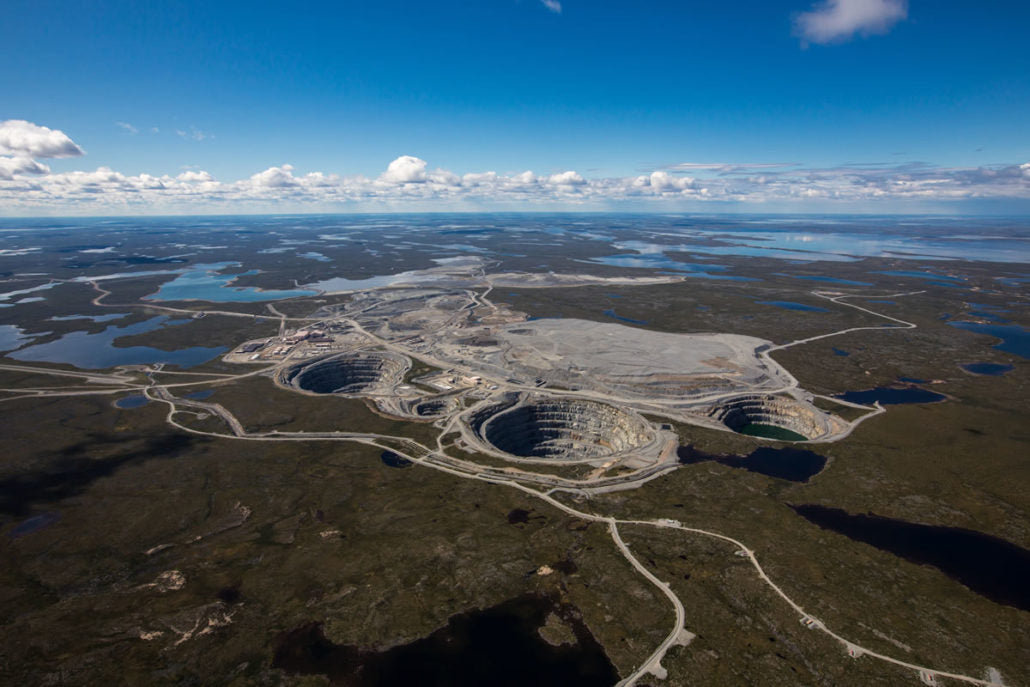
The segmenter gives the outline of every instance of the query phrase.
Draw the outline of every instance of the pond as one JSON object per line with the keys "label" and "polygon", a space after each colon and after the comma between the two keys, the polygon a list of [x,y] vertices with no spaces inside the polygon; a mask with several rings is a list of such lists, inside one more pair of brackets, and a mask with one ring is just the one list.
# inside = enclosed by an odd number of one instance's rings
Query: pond
{"label": "pond", "polygon": [[141,394],[133,394],[119,399],[115,402],[115,406],[121,409],[132,409],[144,406],[150,402],[148,398]]}
{"label": "pond", "polygon": [[647,325],[648,321],[638,320],[618,315],[614,309],[608,309],[604,311],[604,315],[613,319],[623,322],[640,325]]}
{"label": "pond", "polygon": [[812,451],[793,448],[760,447],[745,456],[708,454],[689,445],[679,447],[677,454],[681,464],[696,464],[704,462],[715,462],[729,467],[743,469],[768,476],[805,484],[812,477],[822,471],[828,461],[825,457]]}
{"label": "pond", "polygon": [[1013,369],[1013,365],[981,362],[979,363],[969,363],[960,365],[961,368],[973,374],[991,376],[1001,376]]}
{"label": "pond", "polygon": [[758,304],[772,306],[792,311],[815,312],[829,312],[827,309],[815,306],[789,301],[781,301],[774,300],[770,301],[753,301]]}
{"label": "pond", "polygon": [[383,451],[380,456],[382,462],[385,465],[392,468],[406,468],[414,465],[411,461],[391,451]]}

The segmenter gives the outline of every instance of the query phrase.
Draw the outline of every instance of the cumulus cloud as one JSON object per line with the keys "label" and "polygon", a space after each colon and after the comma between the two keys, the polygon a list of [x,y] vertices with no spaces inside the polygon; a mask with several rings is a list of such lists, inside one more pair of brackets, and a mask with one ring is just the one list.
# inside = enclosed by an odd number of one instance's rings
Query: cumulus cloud
{"label": "cumulus cloud", "polygon": [[576,172],[571,170],[560,173],[551,175],[549,178],[550,182],[557,185],[561,185],[578,186],[586,183],[584,178]]}
{"label": "cumulus cloud", "polygon": [[214,181],[214,177],[208,172],[200,170],[189,170],[179,174],[176,178],[177,180],[187,182],[209,182]]}
{"label": "cumulus cloud", "polygon": [[134,135],[138,134],[138,129],[130,123],[124,122],[119,121],[114,124],[123,129],[130,134]]}
{"label": "cumulus cloud", "polygon": [[0,123],[0,154],[31,158],[63,158],[81,156],[85,152],[63,132],[59,130],[54,130],[23,120],[7,120]]}
{"label": "cumulus cloud", "polygon": [[383,182],[397,184],[420,183],[426,181],[426,161],[413,156],[404,155],[391,162],[380,178]]}
{"label": "cumulus cloud", "polygon": [[31,174],[36,175],[47,174],[51,170],[46,166],[30,158],[22,157],[0,157],[0,179],[12,180],[15,175]]}
{"label": "cumulus cloud", "polygon": [[271,167],[250,177],[250,180],[255,186],[267,188],[281,188],[295,186],[297,182],[292,173],[293,165],[286,164],[279,167]]}
{"label": "cumulus cloud", "polygon": [[374,205],[392,208],[548,206],[607,207],[611,202],[631,201],[700,202],[723,201],[747,204],[815,201],[870,204],[886,201],[940,201],[997,198],[1030,200],[1030,162],[974,167],[942,167],[921,163],[894,164],[870,163],[818,168],[782,163],[724,164],[686,163],[631,177],[588,178],[573,170],[547,175],[527,171],[516,173],[472,172],[459,175],[444,169],[428,170],[428,162],[413,156],[399,156],[379,177],[346,176],[316,172],[300,174],[289,164],[274,166],[237,181],[221,181],[206,171],[188,170],[175,175],[126,175],[104,166],[96,170],[55,173],[28,157],[0,157],[0,208],[11,214],[27,214],[40,210],[84,214],[152,212],[200,212],[213,209],[270,210],[276,208],[325,210]]}
{"label": "cumulus cloud", "polygon": [[796,16],[794,25],[796,34],[806,42],[825,44],[847,40],[857,33],[865,35],[885,33],[895,24],[907,17],[907,0],[823,0],[808,11]]}
{"label": "cumulus cloud", "polygon": [[562,6],[560,0],[541,0],[541,3],[549,10],[555,13],[561,14],[562,10]]}

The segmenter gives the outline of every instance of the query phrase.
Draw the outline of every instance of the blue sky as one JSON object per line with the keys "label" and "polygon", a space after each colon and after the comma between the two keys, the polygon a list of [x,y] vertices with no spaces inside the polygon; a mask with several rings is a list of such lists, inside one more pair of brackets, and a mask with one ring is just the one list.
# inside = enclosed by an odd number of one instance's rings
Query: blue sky
{"label": "blue sky", "polygon": [[[41,159],[28,148],[6,150],[9,159],[31,155],[49,172],[26,172],[26,163],[6,163],[23,192],[0,191],[0,212],[45,201],[90,206],[60,193],[59,178],[41,195],[24,184],[46,184],[50,176],[107,169],[127,179],[172,177],[202,171],[225,186],[277,168],[282,189],[303,187],[305,174],[389,181],[387,165],[405,155],[457,176],[495,172],[506,180],[530,169],[538,180],[573,171],[585,181],[621,180],[612,202],[643,202],[622,196],[630,179],[659,172],[708,184],[649,186],[682,195],[683,204],[704,203],[701,187],[719,202],[804,204],[798,183],[812,169],[825,176],[874,172],[881,189],[885,170],[917,170],[924,182],[959,169],[970,195],[899,197],[893,207],[976,207],[971,196],[995,198],[1000,207],[1030,208],[1030,125],[1030,3],[935,0],[776,0],[730,3],[713,1],[632,3],[601,0],[523,0],[331,2],[67,2],[7,0],[0,30],[5,66],[0,72],[0,120],[20,120],[66,134],[86,155]],[[248,198],[232,193],[169,197],[165,206],[201,209],[216,202],[321,209],[356,204],[349,195],[314,196],[308,193]],[[391,202],[520,206],[578,203],[577,198],[489,192],[430,194],[421,186],[418,193],[383,194]],[[791,173],[790,200],[743,191],[760,186],[755,175]],[[1005,189],[985,191],[976,170],[1009,170]],[[811,209],[824,212],[837,196],[822,183]],[[416,176],[402,182],[455,185],[453,178]],[[756,165],[745,169],[705,168],[708,164]],[[849,212],[863,198],[845,194]],[[607,200],[594,188],[588,206]]]}

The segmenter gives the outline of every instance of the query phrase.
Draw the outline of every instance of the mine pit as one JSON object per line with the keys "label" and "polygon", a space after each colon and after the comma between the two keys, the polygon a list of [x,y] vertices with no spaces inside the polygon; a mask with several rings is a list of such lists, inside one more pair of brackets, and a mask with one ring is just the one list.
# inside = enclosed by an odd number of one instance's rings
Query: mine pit
{"label": "mine pit", "polygon": [[482,437],[496,449],[516,457],[564,460],[595,459],[626,452],[643,445],[651,440],[651,431],[644,421],[615,407],[596,402],[577,400],[537,400],[519,404],[494,415],[484,422],[481,429]]}
{"label": "mine pit", "polygon": [[410,366],[410,361],[403,357],[383,352],[362,352],[338,355],[297,366],[287,371],[283,381],[289,385],[302,390],[320,394],[356,394],[388,391],[403,380],[403,376]]}
{"label": "mine pit", "polygon": [[735,432],[766,438],[790,441],[803,441],[816,439],[835,432],[841,420],[822,411],[812,405],[793,398],[767,395],[748,395],[735,398],[714,408],[709,415]]}

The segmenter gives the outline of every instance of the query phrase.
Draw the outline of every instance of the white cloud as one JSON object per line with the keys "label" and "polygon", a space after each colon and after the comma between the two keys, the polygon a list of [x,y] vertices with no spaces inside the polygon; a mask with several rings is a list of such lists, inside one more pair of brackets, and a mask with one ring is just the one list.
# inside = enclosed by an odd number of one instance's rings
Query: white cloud
{"label": "white cloud", "polygon": [[561,14],[562,10],[562,6],[560,0],[541,0],[541,3],[549,10],[555,13]]}
{"label": "white cloud", "polygon": [[138,134],[138,129],[129,123],[119,121],[114,124],[123,129],[129,133],[133,135]]}
{"label": "white cloud", "polygon": [[426,181],[426,161],[416,157],[404,155],[391,162],[386,170],[380,177],[381,181],[393,184],[419,183]]}
{"label": "white cloud", "polygon": [[94,170],[53,173],[29,157],[0,157],[0,211],[9,214],[56,213],[79,214],[192,213],[210,211],[338,210],[357,207],[429,209],[435,207],[560,207],[607,208],[611,203],[659,201],[692,203],[722,201],[753,205],[772,202],[831,203],[850,209],[849,203],[867,207],[883,201],[937,201],[983,199],[1030,199],[1030,163],[961,168],[939,167],[918,163],[895,165],[871,163],[822,168],[770,163],[739,165],[683,163],[695,175],[687,176],[670,167],[637,176],[588,178],[573,170],[542,176],[529,171],[507,175],[491,171],[459,174],[443,169],[428,171],[425,159],[401,155],[379,177],[341,176],[319,172],[300,174],[289,164],[271,167],[237,181],[223,181],[202,170],[186,170],[175,176],[142,174],[129,176],[105,167]]}
{"label": "white cloud", "polygon": [[267,188],[281,188],[295,186],[297,182],[292,173],[293,168],[292,165],[287,164],[280,167],[271,167],[250,177],[250,180],[255,186]]}
{"label": "white cloud", "polygon": [[81,156],[85,152],[60,130],[54,130],[23,120],[7,120],[0,123],[0,154],[34,158],[63,158]]}
{"label": "white cloud", "polygon": [[212,134],[204,132],[196,128],[191,126],[189,131],[181,130],[176,130],[176,134],[185,140],[202,141],[209,138],[215,138]]}
{"label": "white cloud", "polygon": [[581,185],[585,183],[585,179],[578,173],[570,170],[560,173],[551,175],[548,180],[553,184],[575,186]]}
{"label": "white cloud", "polygon": [[0,156],[0,179],[10,180],[14,178],[14,175],[30,174],[37,175],[50,173],[50,169],[45,165],[26,157],[6,157]]}
{"label": "white cloud", "polygon": [[858,32],[865,35],[886,33],[893,25],[907,16],[907,0],[823,0],[807,12],[802,13],[796,17],[794,26],[796,32],[804,41],[821,44],[836,42],[848,39]]}
{"label": "white cloud", "polygon": [[214,181],[214,177],[208,172],[200,170],[189,170],[180,174],[176,178],[177,180],[187,182],[209,182]]}

